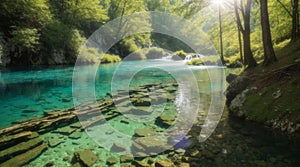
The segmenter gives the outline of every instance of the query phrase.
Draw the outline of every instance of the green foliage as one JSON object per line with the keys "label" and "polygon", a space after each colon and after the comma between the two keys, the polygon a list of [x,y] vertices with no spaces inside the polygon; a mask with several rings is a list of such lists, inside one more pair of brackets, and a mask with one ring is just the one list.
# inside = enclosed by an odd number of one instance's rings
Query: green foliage
{"label": "green foliage", "polygon": [[243,67],[243,65],[241,61],[240,56],[241,55],[237,54],[226,58],[225,61],[227,62],[226,65],[227,67],[232,68],[239,68]]}
{"label": "green foliage", "polygon": [[177,51],[173,54],[172,59],[175,60],[184,60],[187,55],[187,53],[186,53],[182,50],[178,51]]}
{"label": "green foliage", "polygon": [[110,54],[103,54],[105,55],[101,55],[101,59],[100,59],[102,64],[103,62],[104,64],[107,63],[114,63],[122,61],[121,60],[121,59],[118,55]]}
{"label": "green foliage", "polygon": [[[108,21],[137,12],[150,11],[168,12],[188,19],[196,26],[203,29],[214,44],[212,48],[211,42],[198,38],[189,40],[200,48],[203,55],[214,55],[214,48],[219,49],[219,28],[217,8],[213,7],[205,8],[209,3],[208,1],[191,0],[187,1],[177,0],[75,0],[4,0],[0,4],[0,31],[7,44],[2,45],[4,54],[10,57],[20,57],[24,55],[29,55],[35,57],[40,57],[45,55],[46,59],[53,57],[52,53],[57,51],[62,54],[64,59],[74,63],[82,42],[103,24]],[[194,52],[187,44],[173,37],[167,35],[156,33],[143,33],[124,38],[112,48],[109,53],[119,54],[122,58],[134,52],[134,59],[156,58],[160,58],[162,52],[154,50],[148,53],[144,52],[135,52],[143,48],[147,48],[153,44],[172,51],[182,50],[186,52]],[[272,35],[275,49],[279,49],[286,45],[291,34],[292,19],[288,12],[284,9],[278,1],[269,1],[269,12]],[[240,51],[238,41],[237,26],[234,17],[234,11],[230,5],[224,7],[221,12],[222,16],[224,52],[225,58],[231,64],[240,64],[238,56]],[[122,37],[128,30],[133,31],[138,27],[142,25],[151,25],[150,21],[161,22],[167,25],[178,25],[177,33],[185,34],[191,36],[197,32],[173,20],[166,20],[149,16],[149,18],[130,20],[120,20],[120,29],[117,30]],[[262,35],[260,21],[259,4],[253,1],[251,13],[251,48],[254,54],[255,59],[259,61],[263,61]],[[291,13],[292,7],[289,0],[280,0]],[[184,59],[185,54],[176,53],[180,56],[176,59]],[[215,63],[215,61],[208,60],[203,62]],[[165,30],[169,30],[170,27],[164,26]],[[130,22],[130,26],[126,25]],[[13,49],[15,53],[11,52]]]}
{"label": "green foliage", "polygon": [[61,21],[54,20],[53,22],[49,23],[42,33],[42,39],[41,39],[44,45],[44,47],[51,51],[56,50],[63,50],[68,52],[69,58],[74,59],[78,53],[80,45],[85,41],[85,38],[81,36],[81,35],[77,29],[70,28],[70,27],[60,22]]}
{"label": "green foliage", "polygon": [[12,40],[11,38],[11,43],[18,46],[33,50],[34,49],[38,46],[39,42],[39,38],[40,34],[39,34],[37,29],[23,28],[15,28],[17,29],[13,30],[11,34],[13,35]]}
{"label": "green foliage", "polygon": [[0,16],[1,20],[0,25],[0,30],[3,32],[9,32],[10,28],[14,26],[18,27],[37,28],[37,29],[41,28],[50,20],[52,16],[49,10],[46,0],[5,0],[7,1],[2,1],[0,4]]}
{"label": "green foliage", "polygon": [[122,60],[146,60],[147,58],[145,52],[143,50],[139,50],[137,51],[132,53],[124,59]]}
{"label": "green foliage", "polygon": [[56,18],[60,19],[63,23],[74,26],[85,31],[90,31],[91,26],[95,28],[92,28],[95,30],[100,26],[94,27],[93,23],[101,23],[108,20],[109,18],[106,11],[105,11],[101,5],[100,5],[98,0],[67,0],[69,1],[61,0],[51,0],[50,2],[51,10],[54,14]]}
{"label": "green foliage", "polygon": [[147,49],[147,51],[146,55],[147,59],[161,59],[164,55],[165,53],[163,49],[155,47],[154,47]]}
{"label": "green foliage", "polygon": [[187,62],[186,64],[189,65],[203,65],[204,63],[202,59],[198,58],[194,59],[192,59],[192,60]]}
{"label": "green foliage", "polygon": [[89,64],[98,63],[100,60],[99,61],[100,55],[98,52],[97,48],[91,48],[85,47],[81,47],[80,52],[79,56],[78,54],[77,62],[83,64]]}

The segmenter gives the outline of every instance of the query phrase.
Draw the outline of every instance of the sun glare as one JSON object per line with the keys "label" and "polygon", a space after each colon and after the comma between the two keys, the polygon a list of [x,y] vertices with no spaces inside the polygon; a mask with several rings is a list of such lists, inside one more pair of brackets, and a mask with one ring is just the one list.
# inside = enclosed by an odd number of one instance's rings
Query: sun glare
{"label": "sun glare", "polygon": [[213,4],[220,5],[222,5],[223,4],[225,0],[212,0]]}

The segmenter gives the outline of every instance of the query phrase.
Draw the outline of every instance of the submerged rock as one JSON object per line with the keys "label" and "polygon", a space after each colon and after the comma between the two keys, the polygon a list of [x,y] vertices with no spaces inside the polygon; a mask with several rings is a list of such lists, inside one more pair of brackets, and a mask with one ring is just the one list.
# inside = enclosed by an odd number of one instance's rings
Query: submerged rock
{"label": "submerged rock", "polygon": [[153,137],[140,137],[136,139],[135,139],[132,145],[132,149],[134,153],[142,153],[150,155],[153,154],[159,153],[169,149],[168,143],[165,141],[163,141]]}
{"label": "submerged rock", "polygon": [[17,155],[27,151],[36,147],[42,144],[43,142],[41,138],[40,137],[36,137],[36,138],[31,139],[27,141],[21,142],[20,143],[6,149],[0,151],[0,163],[5,161]]}
{"label": "submerged rock", "polygon": [[77,163],[78,162],[79,162],[86,166],[91,166],[95,164],[97,162],[98,158],[91,150],[84,150],[82,151],[77,151],[74,153],[74,157]]}
{"label": "submerged rock", "polygon": [[62,128],[60,128],[58,129],[53,132],[62,134],[66,135],[69,135],[75,131],[77,129],[75,128],[71,128],[70,126],[66,126]]}
{"label": "submerged rock", "polygon": [[35,113],[40,111],[37,109],[25,109],[21,112],[26,113]]}
{"label": "submerged rock", "polygon": [[169,126],[173,125],[173,121],[174,122],[176,117],[172,115],[161,115],[161,117],[160,115],[156,121],[157,124],[165,126]]}
{"label": "submerged rock", "polygon": [[134,106],[150,106],[151,104],[151,100],[148,98],[136,98],[135,100],[134,98],[132,102]]}
{"label": "submerged rock", "polygon": [[82,134],[82,132],[76,131],[74,132],[70,135],[69,134],[69,138],[73,139],[77,139],[81,138]]}
{"label": "submerged rock", "polygon": [[7,161],[1,164],[0,165],[2,167],[22,166],[30,161],[34,159],[38,156],[44,151],[47,149],[47,146],[44,144],[39,145],[39,146],[29,150],[24,153],[18,155],[13,157]]}
{"label": "submerged rock", "polygon": [[160,160],[156,161],[155,166],[156,167],[175,167],[175,166],[171,160],[165,159],[164,160]]}
{"label": "submerged rock", "polygon": [[64,97],[66,98],[62,98],[62,102],[69,102],[73,99],[72,98]]}
{"label": "submerged rock", "polygon": [[126,151],[127,148],[123,145],[119,143],[114,143],[111,148],[111,151],[114,152],[121,152]]}
{"label": "submerged rock", "polygon": [[141,161],[135,160],[135,162],[134,160],[132,164],[136,166],[137,167],[148,167],[150,166],[146,163]]}
{"label": "submerged rock", "polygon": [[107,162],[108,165],[113,165],[117,163],[118,163],[118,162],[117,158],[113,157],[109,157],[106,162]]}
{"label": "submerged rock", "polygon": [[64,142],[65,141],[56,136],[52,136],[52,137],[48,139],[48,145],[51,147],[55,147]]}
{"label": "submerged rock", "polygon": [[144,128],[140,129],[136,129],[134,135],[136,137],[146,137],[155,135],[157,133],[151,128]]}
{"label": "submerged rock", "polygon": [[125,163],[133,161],[133,157],[124,155],[121,155],[120,157],[120,161],[121,163]]}

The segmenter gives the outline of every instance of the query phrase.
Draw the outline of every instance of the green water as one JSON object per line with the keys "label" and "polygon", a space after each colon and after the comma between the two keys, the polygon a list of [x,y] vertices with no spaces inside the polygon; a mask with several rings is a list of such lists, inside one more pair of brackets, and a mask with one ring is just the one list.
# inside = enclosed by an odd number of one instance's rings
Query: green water
{"label": "green water", "polygon": [[[188,151],[199,150],[201,155],[191,160],[189,165],[197,167],[202,166],[296,166],[299,164],[298,158],[299,156],[299,143],[293,143],[283,136],[275,134],[259,125],[248,123],[242,120],[234,119],[228,116],[226,109],[216,130],[208,140],[202,143],[197,143]],[[73,107],[72,88],[73,67],[65,67],[48,68],[14,69],[6,69],[1,71],[0,80],[0,127],[2,128],[10,126],[18,121],[43,116],[44,110],[61,110]],[[185,73],[180,64],[169,65],[168,62],[156,60],[151,62],[132,61],[124,62],[125,66],[115,74],[116,70],[120,64],[108,64],[100,65],[95,77],[95,90],[96,98],[101,98],[106,96],[106,94],[111,92],[111,81],[114,75],[119,77],[114,83],[118,90],[122,90],[128,88],[127,81],[130,87],[134,87],[139,85],[155,83],[167,83],[174,82],[174,77],[170,74],[174,73],[178,74],[175,78],[182,77],[188,83],[191,78]],[[29,166],[44,166],[51,161],[57,166],[71,166],[71,160],[75,151],[80,150],[89,149],[96,153],[99,158],[97,165],[106,165],[106,159],[112,156],[119,158],[119,154],[111,153],[91,139],[87,133],[83,132],[81,138],[77,139],[71,139],[66,136],[55,133],[47,133],[40,136],[45,140],[54,136],[64,138],[64,142],[54,148],[50,148],[33,161],[29,163]],[[211,99],[211,93],[217,93],[221,91],[225,82],[223,77],[218,83],[211,80],[213,76],[208,76],[208,70],[213,74],[220,74],[223,70],[220,68],[189,67],[194,75],[198,85],[197,90],[192,91],[201,94],[201,113],[207,113]],[[123,132],[127,135],[133,135],[135,128],[154,127],[154,122],[143,123],[131,121],[126,125],[119,123],[124,117],[117,117],[107,122],[111,125],[118,131]],[[83,66],[75,69],[86,76],[89,69],[93,69],[95,66]],[[152,158],[157,159],[169,158],[175,160],[177,155],[162,154]],[[113,139],[119,136],[103,137],[102,142],[107,142],[109,145]],[[132,79],[128,78],[128,74],[138,69],[142,69],[137,72]],[[198,135],[202,129],[196,127],[190,132]],[[143,69],[144,63],[155,64],[150,68]],[[163,65],[168,67],[164,69],[155,68]],[[171,104],[171,111],[175,112],[176,108]],[[183,87],[182,91],[189,91],[188,88]],[[158,131],[163,129],[155,127]],[[183,155],[189,156],[189,152]],[[119,163],[114,166],[121,166]],[[102,133],[106,133],[105,128]]]}

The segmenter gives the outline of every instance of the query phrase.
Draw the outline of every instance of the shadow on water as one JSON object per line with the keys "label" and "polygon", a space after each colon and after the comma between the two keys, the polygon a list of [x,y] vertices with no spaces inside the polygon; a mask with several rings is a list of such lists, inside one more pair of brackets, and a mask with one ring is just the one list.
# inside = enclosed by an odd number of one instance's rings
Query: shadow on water
{"label": "shadow on water", "polygon": [[[185,156],[191,156],[197,149],[200,153],[192,159],[191,166],[199,167],[200,166],[210,167],[219,166],[243,166],[248,167],[257,166],[288,167],[286,166],[295,167],[300,165],[300,150],[299,139],[288,139],[285,135],[276,133],[268,128],[261,125],[238,118],[232,116],[226,111],[223,116],[221,121],[212,136],[205,142],[195,144],[190,150],[186,152]],[[191,131],[200,131],[195,128]]]}

